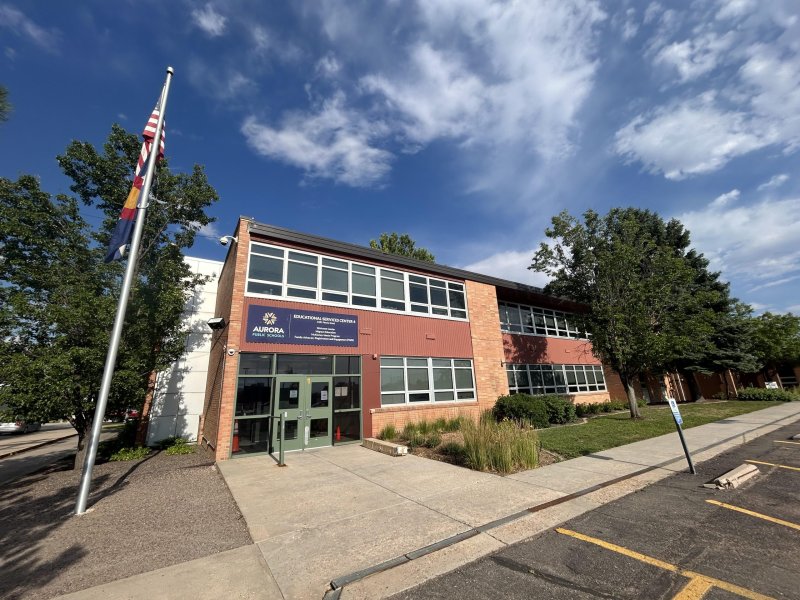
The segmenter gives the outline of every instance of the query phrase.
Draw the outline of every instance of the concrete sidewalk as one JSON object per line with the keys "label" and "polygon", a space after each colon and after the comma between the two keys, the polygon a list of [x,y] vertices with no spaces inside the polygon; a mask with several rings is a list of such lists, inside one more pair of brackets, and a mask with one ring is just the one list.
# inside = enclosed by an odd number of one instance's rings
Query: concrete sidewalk
{"label": "concrete sidewalk", "polygon": [[[393,458],[353,445],[286,455],[288,467],[280,469],[270,457],[252,457],[219,463],[219,467],[247,523],[255,545],[134,577],[70,595],[70,599],[107,597],[136,598],[218,597],[279,599],[334,598],[377,598],[395,594],[496,550],[529,537],[687,467],[676,432],[671,434],[506,477],[469,470],[414,456]],[[686,438],[696,463],[800,419],[800,403],[790,403],[686,430]],[[712,478],[699,464],[698,484]],[[224,593],[215,583],[221,576],[226,584]]]}

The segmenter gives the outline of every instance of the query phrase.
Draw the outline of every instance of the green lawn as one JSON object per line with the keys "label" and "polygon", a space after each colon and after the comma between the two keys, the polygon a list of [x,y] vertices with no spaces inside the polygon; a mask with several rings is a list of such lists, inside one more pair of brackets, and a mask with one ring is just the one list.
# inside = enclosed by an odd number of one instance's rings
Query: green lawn
{"label": "green lawn", "polygon": [[[555,453],[565,458],[571,458],[677,431],[669,407],[665,406],[641,407],[642,420],[631,420],[628,411],[589,419],[587,423],[539,430],[539,436],[542,448]],[[761,402],[727,401],[721,402],[679,405],[684,429],[770,407],[782,404],[781,402]]]}

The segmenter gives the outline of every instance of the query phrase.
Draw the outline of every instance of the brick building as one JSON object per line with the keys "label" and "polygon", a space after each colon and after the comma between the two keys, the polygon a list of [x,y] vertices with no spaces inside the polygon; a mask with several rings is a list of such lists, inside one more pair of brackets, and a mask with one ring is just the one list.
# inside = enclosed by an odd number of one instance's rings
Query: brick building
{"label": "brick building", "polygon": [[347,443],[376,435],[385,425],[463,415],[474,417],[493,406],[498,396],[513,392],[570,394],[576,402],[594,402],[626,397],[617,378],[606,371],[591,352],[591,345],[570,322],[570,315],[581,308],[566,300],[546,295],[538,288],[436,264],[384,254],[376,250],[258,223],[242,217],[238,223],[216,288],[215,329],[212,335],[200,441],[219,460],[273,450],[279,432],[273,417],[285,414],[284,449],[294,450]]}

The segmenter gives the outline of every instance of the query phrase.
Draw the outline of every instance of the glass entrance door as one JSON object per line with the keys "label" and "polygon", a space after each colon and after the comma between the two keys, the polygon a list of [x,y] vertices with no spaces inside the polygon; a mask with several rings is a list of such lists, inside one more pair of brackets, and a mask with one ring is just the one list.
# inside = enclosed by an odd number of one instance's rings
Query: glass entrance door
{"label": "glass entrance door", "polygon": [[276,389],[275,418],[273,432],[273,448],[276,452],[279,447],[280,425],[280,414],[285,413],[285,425],[284,450],[288,451],[327,446],[331,445],[331,377],[309,376],[278,376],[276,380]]}

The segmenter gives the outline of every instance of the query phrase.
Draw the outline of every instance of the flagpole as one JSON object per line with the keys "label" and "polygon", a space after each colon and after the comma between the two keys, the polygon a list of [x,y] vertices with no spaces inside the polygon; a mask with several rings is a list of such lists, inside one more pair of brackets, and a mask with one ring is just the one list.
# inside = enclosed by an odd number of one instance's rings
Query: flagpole
{"label": "flagpole", "polygon": [[117,356],[129,297],[136,268],[138,253],[144,226],[150,191],[160,150],[161,138],[166,110],[167,100],[172,76],[174,72],[173,67],[168,67],[160,103],[160,109],[157,126],[148,157],[148,165],[138,203],[136,220],[129,251],[129,255],[106,359],[99,396],[97,401],[91,430],[81,476],[79,491],[74,514],[79,515],[85,512],[90,488],[92,473],[96,458],[99,441]]}

